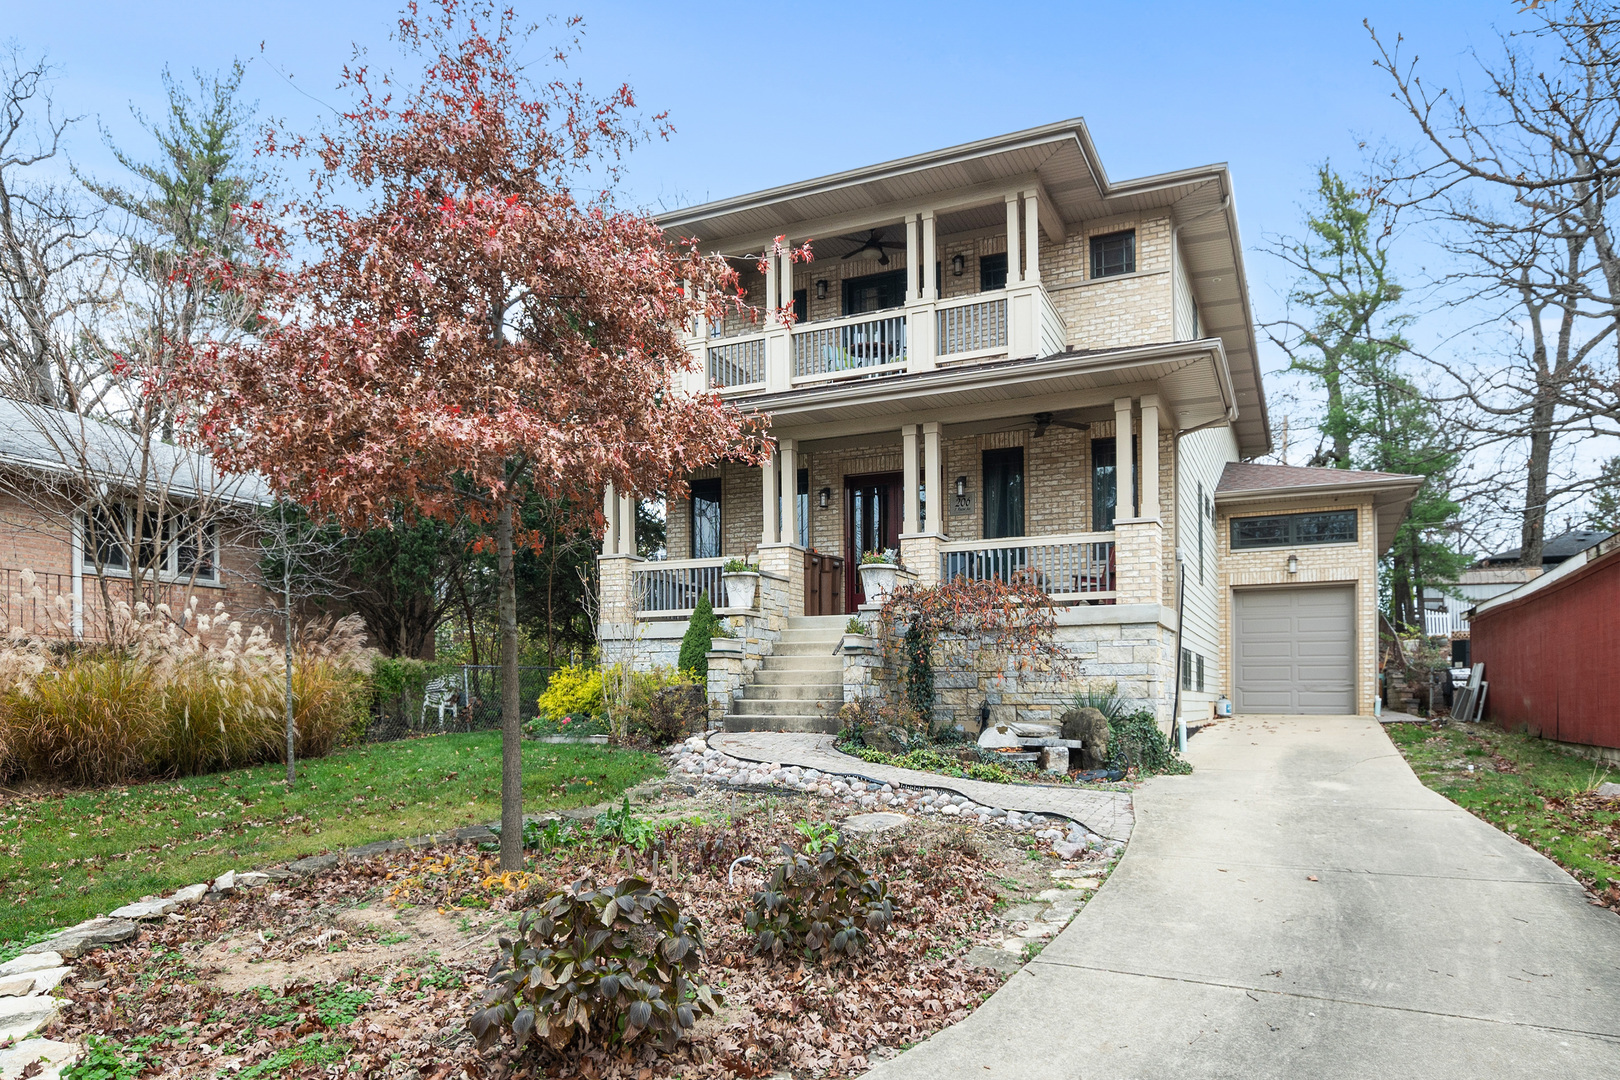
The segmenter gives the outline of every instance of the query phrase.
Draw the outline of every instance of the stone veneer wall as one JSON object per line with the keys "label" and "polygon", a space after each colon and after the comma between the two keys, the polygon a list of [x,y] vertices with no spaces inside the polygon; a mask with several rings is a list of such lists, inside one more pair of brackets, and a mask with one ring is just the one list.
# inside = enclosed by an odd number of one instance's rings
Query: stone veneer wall
{"label": "stone veneer wall", "polygon": [[[1235,642],[1231,616],[1233,590],[1246,587],[1345,584],[1355,585],[1356,639],[1356,700],[1359,713],[1371,716],[1378,687],[1378,578],[1377,525],[1371,502],[1361,495],[1287,503],[1274,500],[1241,504],[1222,503],[1217,510],[1216,549],[1222,584],[1218,615],[1221,658],[1217,684],[1230,698],[1236,696],[1229,658],[1234,654]],[[1232,551],[1230,545],[1230,518],[1237,516],[1342,510],[1350,508],[1358,510],[1357,541],[1352,544],[1317,545]],[[1285,567],[1290,554],[1298,558],[1298,572],[1290,575]]]}

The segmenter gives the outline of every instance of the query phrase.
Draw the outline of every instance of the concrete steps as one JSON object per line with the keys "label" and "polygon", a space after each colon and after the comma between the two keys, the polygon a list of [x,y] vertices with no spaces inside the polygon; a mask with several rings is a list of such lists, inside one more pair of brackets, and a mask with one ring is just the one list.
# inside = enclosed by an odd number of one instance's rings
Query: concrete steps
{"label": "concrete steps", "polygon": [[842,616],[792,617],[769,657],[764,658],[751,683],[743,688],[724,724],[727,732],[766,731],[833,734],[838,730],[837,712],[843,701],[843,660],[834,653],[848,619]]}

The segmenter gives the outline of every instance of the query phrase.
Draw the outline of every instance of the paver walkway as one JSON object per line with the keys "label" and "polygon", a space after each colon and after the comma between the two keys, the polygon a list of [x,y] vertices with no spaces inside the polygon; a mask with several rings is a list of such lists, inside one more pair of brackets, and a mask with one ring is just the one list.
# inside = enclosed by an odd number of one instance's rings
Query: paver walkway
{"label": "paver walkway", "polygon": [[1052,785],[1011,785],[946,777],[933,773],[865,762],[834,749],[835,736],[776,732],[711,733],[709,746],[741,759],[786,766],[795,765],[841,775],[859,775],[882,783],[954,791],[988,807],[1061,816],[1077,822],[1106,839],[1126,841],[1134,824],[1130,793]]}
{"label": "paver walkway", "polygon": [[970,1017],[868,1073],[869,1080],[1053,1080],[1141,1078],[1531,1078],[1608,1076],[1620,1069],[1620,917],[1588,903],[1583,890],[1556,865],[1423,787],[1373,719],[1348,717],[1240,717],[1203,731],[1189,743],[1192,776],[1153,778],[1136,791],[1138,826],[1119,866],[1071,925]]}

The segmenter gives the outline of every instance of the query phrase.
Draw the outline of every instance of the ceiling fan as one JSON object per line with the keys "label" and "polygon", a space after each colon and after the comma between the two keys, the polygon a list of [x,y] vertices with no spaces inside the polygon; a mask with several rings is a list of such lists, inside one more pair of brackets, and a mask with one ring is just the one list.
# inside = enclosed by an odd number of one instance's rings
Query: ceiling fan
{"label": "ceiling fan", "polygon": [[1049,427],[1054,425],[1084,431],[1089,429],[1091,425],[1089,422],[1056,418],[1052,412],[1042,412],[1034,415],[1034,428],[1033,437],[1039,438],[1045,435]]}
{"label": "ceiling fan", "polygon": [[874,229],[869,231],[867,238],[861,246],[842,257],[844,261],[857,257],[869,249],[877,252],[877,264],[886,266],[890,261],[886,248],[893,248],[898,249],[904,246],[901,243],[880,239],[880,230]]}

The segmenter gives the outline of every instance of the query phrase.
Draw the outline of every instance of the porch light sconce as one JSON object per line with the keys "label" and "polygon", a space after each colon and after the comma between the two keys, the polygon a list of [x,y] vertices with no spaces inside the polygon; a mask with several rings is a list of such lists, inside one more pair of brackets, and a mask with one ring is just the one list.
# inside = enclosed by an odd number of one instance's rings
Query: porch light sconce
{"label": "porch light sconce", "polygon": [[815,283],[815,293],[817,299],[825,299],[828,292],[828,282],[824,279],[817,279]]}
{"label": "porch light sconce", "polygon": [[953,255],[950,261],[952,276],[959,277],[963,275],[965,271],[965,258],[963,254],[959,253]]}
{"label": "porch light sconce", "polygon": [[956,509],[960,511],[967,509],[967,478],[964,474],[956,478],[954,486],[956,501]]}
{"label": "porch light sconce", "polygon": [[1287,571],[1290,575],[1297,574],[1299,566],[1297,555],[1290,554],[1286,565]]}
{"label": "porch light sconce", "polygon": [[824,487],[818,492],[818,502],[820,510],[827,510],[830,504],[830,488]]}

